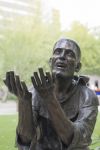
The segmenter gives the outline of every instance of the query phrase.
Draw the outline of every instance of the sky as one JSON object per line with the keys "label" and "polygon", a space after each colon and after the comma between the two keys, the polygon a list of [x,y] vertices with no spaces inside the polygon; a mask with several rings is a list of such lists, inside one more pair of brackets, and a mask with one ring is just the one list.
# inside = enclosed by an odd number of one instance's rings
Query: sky
{"label": "sky", "polygon": [[[78,21],[83,24],[88,26],[89,28],[93,27],[97,27],[100,26],[100,8],[100,0],[42,0],[43,2],[44,11],[46,15],[46,18],[49,18],[50,11],[54,8],[59,10],[60,14],[62,29],[64,29],[70,27],[71,23],[74,21]],[[20,14],[24,14],[24,16],[26,12],[25,13],[24,9],[26,10],[26,4],[28,7],[28,0],[0,0],[0,10],[5,10],[9,12],[10,12],[13,10],[9,7],[12,7],[14,3],[22,5],[22,7],[20,5],[21,10],[19,12]],[[16,10],[14,9],[13,11],[15,12]],[[5,3],[3,2],[7,2],[7,4]],[[1,18],[2,20],[2,16],[0,16]],[[5,4],[5,8],[4,6]],[[23,9],[21,8],[23,7]],[[17,8],[17,5],[16,6]]]}
{"label": "sky", "polygon": [[48,9],[49,11],[52,8],[59,9],[60,13],[62,28],[67,28],[72,22],[76,20],[77,21],[81,22],[81,23],[86,25],[91,28],[91,27],[95,27],[100,26],[100,18],[99,20],[100,16],[99,17],[100,13],[100,0],[42,0],[45,2]]}

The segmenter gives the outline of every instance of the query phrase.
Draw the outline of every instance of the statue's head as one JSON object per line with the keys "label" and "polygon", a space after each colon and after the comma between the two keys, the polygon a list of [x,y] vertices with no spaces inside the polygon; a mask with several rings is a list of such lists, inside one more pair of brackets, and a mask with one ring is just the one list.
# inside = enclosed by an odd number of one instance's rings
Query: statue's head
{"label": "statue's head", "polygon": [[53,74],[58,74],[66,77],[73,76],[75,72],[79,72],[79,71],[81,67],[80,59],[81,57],[81,53],[80,48],[76,42],[74,40],[70,39],[62,39],[58,40],[55,44],[53,48],[53,54],[51,60],[50,58],[51,65],[51,69]]}

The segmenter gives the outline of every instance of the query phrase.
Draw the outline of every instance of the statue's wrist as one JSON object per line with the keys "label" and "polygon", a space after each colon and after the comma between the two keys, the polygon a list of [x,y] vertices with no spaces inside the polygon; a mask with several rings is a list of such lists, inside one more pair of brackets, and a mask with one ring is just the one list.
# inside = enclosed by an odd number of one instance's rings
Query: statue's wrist
{"label": "statue's wrist", "polygon": [[17,132],[17,140],[19,144],[26,146],[30,146],[31,142],[31,140],[30,140],[26,137],[21,135],[21,134]]}

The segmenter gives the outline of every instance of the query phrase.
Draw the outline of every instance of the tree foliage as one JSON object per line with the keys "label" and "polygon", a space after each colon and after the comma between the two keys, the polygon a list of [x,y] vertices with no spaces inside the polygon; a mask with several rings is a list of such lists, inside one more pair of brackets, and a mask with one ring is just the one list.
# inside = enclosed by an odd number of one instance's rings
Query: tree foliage
{"label": "tree foliage", "polygon": [[[82,52],[82,63],[83,65],[81,73],[88,74],[100,74],[100,67],[99,63],[100,51],[100,36],[95,36],[94,32],[90,33],[92,32],[88,29],[88,27],[83,25],[78,22],[74,22],[70,28],[70,30],[65,30],[63,31],[61,30],[59,10],[53,10],[52,13],[52,17],[50,23],[49,21],[44,22],[42,17],[42,13],[40,0],[35,0],[35,4],[34,15],[29,17],[16,17],[14,23],[15,24],[11,24],[11,29],[7,29],[2,32],[5,38],[4,39],[0,39],[1,40],[0,45],[0,54],[1,58],[0,65],[0,75],[1,85],[2,83],[3,85],[2,80],[5,75],[6,71],[12,70],[16,71],[16,73],[20,74],[22,79],[28,82],[30,81],[30,76],[32,75],[33,71],[36,71],[38,67],[42,67],[46,70],[49,70],[49,65],[48,61],[52,53],[53,46],[56,41],[57,40],[61,37],[67,37],[75,39],[79,44],[81,48]],[[6,26],[8,25],[7,23]]]}

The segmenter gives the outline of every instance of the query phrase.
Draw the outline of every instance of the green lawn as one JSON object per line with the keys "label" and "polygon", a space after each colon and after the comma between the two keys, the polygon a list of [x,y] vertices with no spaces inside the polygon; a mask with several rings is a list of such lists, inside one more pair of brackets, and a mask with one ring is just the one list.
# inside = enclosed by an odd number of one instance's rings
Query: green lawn
{"label": "green lawn", "polygon": [[97,119],[97,120],[94,131],[92,137],[93,140],[91,146],[90,147],[94,149],[97,147],[100,147],[100,114],[99,112]]}
{"label": "green lawn", "polygon": [[[0,150],[16,150],[16,148],[14,148],[15,142],[15,133],[17,121],[17,116],[15,115],[11,115],[7,116],[7,115],[5,116],[0,116]],[[91,145],[91,149],[100,146],[100,112],[97,119],[97,121],[94,132],[92,137],[93,139],[93,144]]]}
{"label": "green lawn", "polygon": [[15,115],[10,115],[6,116],[4,115],[5,116],[0,116],[0,150],[15,150],[14,146],[15,144],[15,129],[17,122],[17,116]]}

